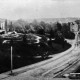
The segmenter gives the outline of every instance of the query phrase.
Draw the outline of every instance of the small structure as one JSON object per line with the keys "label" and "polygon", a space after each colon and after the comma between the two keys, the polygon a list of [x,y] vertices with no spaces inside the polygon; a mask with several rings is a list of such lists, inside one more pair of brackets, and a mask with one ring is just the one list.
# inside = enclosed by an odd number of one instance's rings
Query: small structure
{"label": "small structure", "polygon": [[3,30],[4,33],[7,33],[7,20],[2,20],[0,23],[0,30],[1,34]]}
{"label": "small structure", "polygon": [[76,48],[78,45],[78,41],[79,35],[78,36],[79,32],[79,28],[77,23],[76,22],[72,22],[70,25],[70,29],[75,35],[75,44]]}
{"label": "small structure", "polygon": [[71,22],[70,25],[70,31],[74,32],[74,33],[78,31],[78,24],[75,22]]}

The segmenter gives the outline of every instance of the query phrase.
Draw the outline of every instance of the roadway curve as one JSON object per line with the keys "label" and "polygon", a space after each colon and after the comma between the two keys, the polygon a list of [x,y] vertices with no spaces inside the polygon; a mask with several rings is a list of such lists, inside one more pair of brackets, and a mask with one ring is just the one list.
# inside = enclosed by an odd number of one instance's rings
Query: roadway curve
{"label": "roadway curve", "polygon": [[2,79],[3,80],[40,80],[38,79],[44,80],[45,79],[46,80],[48,78],[53,78],[61,74],[72,66],[75,65],[79,60],[80,62],[80,52],[79,47],[76,47],[74,42],[75,42],[74,40],[72,47],[66,51],[53,56],[54,57],[48,60],[43,61],[32,65],[30,66],[24,67],[19,69],[13,70],[15,76],[11,76],[7,74],[11,73],[9,72],[1,74],[0,75],[0,80]]}

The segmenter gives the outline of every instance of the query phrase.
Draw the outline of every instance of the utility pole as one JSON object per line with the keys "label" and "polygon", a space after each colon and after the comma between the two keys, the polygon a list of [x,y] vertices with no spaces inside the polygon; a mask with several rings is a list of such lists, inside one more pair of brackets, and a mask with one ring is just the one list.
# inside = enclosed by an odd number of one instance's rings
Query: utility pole
{"label": "utility pole", "polygon": [[10,75],[13,75],[13,40],[11,38],[11,71]]}
{"label": "utility pole", "polygon": [[13,48],[11,44],[11,74],[13,74],[13,70],[12,72],[13,68],[13,54],[12,56]]}

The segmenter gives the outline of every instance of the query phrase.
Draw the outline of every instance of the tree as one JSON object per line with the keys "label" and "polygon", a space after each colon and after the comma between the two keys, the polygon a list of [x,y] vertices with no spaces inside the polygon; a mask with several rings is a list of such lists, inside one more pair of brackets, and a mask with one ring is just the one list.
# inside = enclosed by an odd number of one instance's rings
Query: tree
{"label": "tree", "polygon": [[45,31],[45,29],[46,23],[43,21],[41,21],[40,23],[40,27],[41,25]]}
{"label": "tree", "polygon": [[70,31],[70,23],[63,23],[62,26],[62,30],[61,31],[65,38],[70,39],[74,39],[75,38],[75,34],[74,33]]}
{"label": "tree", "polygon": [[42,35],[46,34],[45,33],[44,29],[40,29],[36,32],[39,34]]}
{"label": "tree", "polygon": [[55,37],[55,42],[59,43],[60,45],[61,43],[64,49],[65,40],[63,34],[62,35],[61,31],[57,31]]}
{"label": "tree", "polygon": [[14,31],[14,28],[12,23],[11,21],[8,25],[7,23],[7,31]]}
{"label": "tree", "polygon": [[61,23],[57,22],[57,28],[60,32],[61,31],[62,27]]}
{"label": "tree", "polygon": [[54,38],[54,32],[51,28],[49,35],[50,33],[50,35],[49,37],[51,42],[52,38]]}

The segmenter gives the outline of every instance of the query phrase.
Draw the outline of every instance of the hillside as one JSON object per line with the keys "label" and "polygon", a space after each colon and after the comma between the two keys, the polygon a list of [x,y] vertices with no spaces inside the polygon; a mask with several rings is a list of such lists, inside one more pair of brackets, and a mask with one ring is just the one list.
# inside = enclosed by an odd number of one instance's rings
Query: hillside
{"label": "hillside", "polygon": [[73,18],[67,17],[69,18],[47,18],[37,19],[37,21],[41,22],[39,21],[50,22],[55,22],[59,21],[62,22],[72,22],[76,20],[80,19],[80,18]]}
{"label": "hillside", "polygon": [[[19,21],[24,23],[27,22],[31,23],[32,22],[35,20],[39,21],[38,22],[42,21],[50,23],[48,22],[58,22],[56,21],[65,22],[72,22],[76,20],[79,20],[80,18],[74,17],[69,17],[67,18],[44,18],[32,19],[24,19],[12,20],[7,20],[8,22],[12,21],[14,23],[15,22],[19,22]],[[4,19],[0,18],[0,22],[5,20],[7,19]]]}

